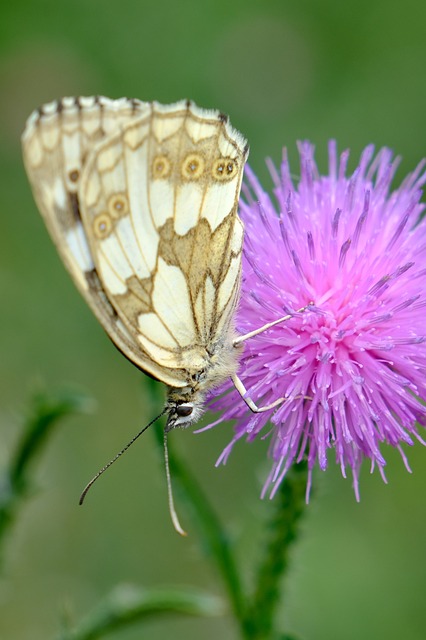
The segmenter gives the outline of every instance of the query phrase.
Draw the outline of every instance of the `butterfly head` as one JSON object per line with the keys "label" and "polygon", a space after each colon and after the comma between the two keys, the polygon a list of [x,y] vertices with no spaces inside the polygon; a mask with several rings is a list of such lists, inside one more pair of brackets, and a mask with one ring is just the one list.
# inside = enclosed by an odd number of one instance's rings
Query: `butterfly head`
{"label": "butterfly head", "polygon": [[188,399],[184,399],[181,397],[175,397],[178,394],[170,393],[167,402],[168,417],[166,427],[167,432],[176,428],[185,428],[197,422],[204,411],[204,398],[198,394]]}

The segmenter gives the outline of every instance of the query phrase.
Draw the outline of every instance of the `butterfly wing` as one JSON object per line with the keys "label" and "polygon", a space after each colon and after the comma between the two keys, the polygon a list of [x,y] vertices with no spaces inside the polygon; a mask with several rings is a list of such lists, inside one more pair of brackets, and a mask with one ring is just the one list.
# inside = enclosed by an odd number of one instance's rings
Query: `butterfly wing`
{"label": "butterfly wing", "polygon": [[124,99],[113,101],[103,98],[67,98],[45,106],[29,118],[23,137],[25,164],[37,203],[60,254],[79,289],[114,343],[136,366],[173,387],[184,387],[188,382],[189,369],[201,368],[206,346],[220,337],[230,320],[237,296],[241,261],[242,227],[237,215],[237,205],[244,163],[247,151],[244,139],[230,127],[225,118],[216,112],[207,112],[185,102],[165,106]]}
{"label": "butterfly wing", "polygon": [[88,161],[80,187],[80,200],[83,219],[97,271],[107,294],[123,323],[155,363],[167,368],[184,369],[189,376],[205,367],[213,343],[223,337],[237,300],[240,278],[243,228],[237,213],[242,174],[247,153],[246,143],[221,114],[199,109],[189,101],[167,106],[153,103],[147,113],[123,126],[121,130],[98,145]]}
{"label": "butterfly wing", "polygon": [[81,219],[79,197],[78,193],[83,172],[90,153],[99,141],[111,135],[125,123],[146,112],[149,105],[140,101],[123,99],[114,101],[101,97],[87,98],[67,98],[45,105],[30,116],[22,137],[24,162],[36,202],[59,253],[78,288],[113,342],[136,366],[172,386],[184,386],[184,372],[167,371],[155,364],[123,324],[105,293],[95,267],[88,239]]}

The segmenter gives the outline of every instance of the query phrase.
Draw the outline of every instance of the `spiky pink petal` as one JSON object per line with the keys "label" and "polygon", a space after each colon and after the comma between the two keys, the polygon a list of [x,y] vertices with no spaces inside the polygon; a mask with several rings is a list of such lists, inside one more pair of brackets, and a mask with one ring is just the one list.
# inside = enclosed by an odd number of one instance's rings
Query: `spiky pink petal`
{"label": "spiky pink petal", "polygon": [[[243,335],[290,312],[294,317],[246,342],[239,373],[252,399],[261,407],[283,396],[287,400],[270,413],[251,414],[233,387],[226,387],[227,393],[212,402],[212,407],[223,411],[221,420],[235,420],[235,436],[219,460],[227,460],[233,444],[244,436],[250,443],[258,437],[269,437],[273,466],[265,486],[274,492],[293,463],[307,458],[310,475],[315,465],[326,469],[331,448],[344,476],[351,467],[357,499],[359,468],[364,457],[382,472],[386,462],[380,448],[384,442],[399,449],[408,468],[400,443],[412,445],[415,438],[422,442],[415,423],[426,426],[426,335],[426,222],[422,221],[421,190],[426,180],[423,163],[393,192],[391,186],[399,160],[386,148],[374,156],[373,146],[366,147],[354,172],[347,178],[348,151],[338,158],[334,141],[329,144],[329,174],[321,177],[315,163],[313,145],[300,143],[300,180],[294,186],[285,150],[280,173],[269,163],[274,184],[273,197],[266,193],[249,167],[247,171],[240,211],[246,231],[243,265],[243,287],[236,326]],[[296,311],[311,303],[311,307],[302,313]]]}

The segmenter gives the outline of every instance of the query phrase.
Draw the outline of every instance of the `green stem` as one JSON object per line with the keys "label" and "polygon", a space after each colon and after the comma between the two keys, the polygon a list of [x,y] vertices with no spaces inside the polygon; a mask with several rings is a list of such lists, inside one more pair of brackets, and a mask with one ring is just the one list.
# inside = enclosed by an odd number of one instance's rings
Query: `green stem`
{"label": "green stem", "polygon": [[[201,489],[198,481],[188,469],[187,465],[180,462],[174,452],[169,439],[169,453],[170,469],[173,481],[178,483],[186,498],[192,507],[203,539],[212,557],[216,559],[216,562],[229,596],[233,612],[240,625],[242,638],[248,638],[247,631],[245,627],[245,600],[238,570],[229,539],[206,495]],[[159,445],[163,448],[163,434],[161,429],[154,429]]]}
{"label": "green stem", "polygon": [[298,536],[301,517],[306,505],[305,496],[307,477],[307,466],[304,462],[293,467],[282,484],[274,500],[276,509],[268,528],[269,533],[263,558],[258,571],[255,591],[251,606],[247,613],[247,625],[251,639],[264,640],[277,637],[277,631],[275,627],[275,619],[278,605],[282,603],[282,595],[281,590],[282,580],[289,567],[290,551]]}
{"label": "green stem", "polygon": [[53,428],[62,417],[78,412],[84,411],[88,405],[87,397],[74,393],[61,393],[51,398],[41,391],[33,397],[30,411],[25,423],[22,435],[7,469],[3,472],[0,482],[0,541],[2,541],[6,532],[10,528],[23,497],[29,492],[31,485],[29,470],[33,461],[43,448]]}
{"label": "green stem", "polygon": [[[271,640],[278,637],[282,640],[291,640],[290,636],[283,634],[277,635],[275,620],[277,609],[281,599],[281,588],[282,580],[288,568],[290,550],[298,535],[300,519],[304,511],[307,476],[307,465],[303,463],[294,466],[285,479],[271,504],[274,514],[268,526],[269,535],[263,559],[259,567],[253,599],[248,604],[230,541],[215,512],[201,488],[198,481],[190,472],[187,465],[180,462],[174,453],[169,441],[170,470],[174,481],[178,483],[192,508],[199,526],[203,541],[210,553],[211,557],[215,559],[228,593],[234,615],[240,626],[241,637],[247,640]],[[158,444],[163,448],[163,429],[155,429]]]}

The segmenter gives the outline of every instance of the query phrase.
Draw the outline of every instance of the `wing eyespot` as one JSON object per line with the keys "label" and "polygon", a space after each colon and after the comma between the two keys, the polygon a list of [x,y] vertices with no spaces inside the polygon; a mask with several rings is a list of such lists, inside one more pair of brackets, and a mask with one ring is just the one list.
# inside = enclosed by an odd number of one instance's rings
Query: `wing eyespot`
{"label": "wing eyespot", "polygon": [[163,179],[169,177],[171,170],[171,164],[169,159],[164,155],[160,155],[155,157],[152,163],[152,174],[154,179]]}
{"label": "wing eyespot", "polygon": [[183,178],[190,180],[199,179],[203,175],[205,167],[205,162],[203,157],[199,154],[191,153],[183,160],[181,169]]}
{"label": "wing eyespot", "polygon": [[105,212],[98,215],[94,218],[93,223],[93,231],[96,237],[101,240],[107,238],[113,230],[113,222],[109,214]]}
{"label": "wing eyespot", "polygon": [[80,173],[78,169],[74,169],[70,171],[68,175],[69,181],[74,184],[78,182],[80,175]]}
{"label": "wing eyespot", "polygon": [[129,205],[128,200],[125,194],[121,193],[117,193],[111,195],[108,201],[108,211],[110,215],[113,219],[117,219],[122,217],[129,213]]}
{"label": "wing eyespot", "polygon": [[214,161],[212,169],[212,174],[213,178],[219,181],[226,181],[230,180],[234,178],[238,171],[238,165],[235,159],[227,157],[224,158],[219,158]]}

